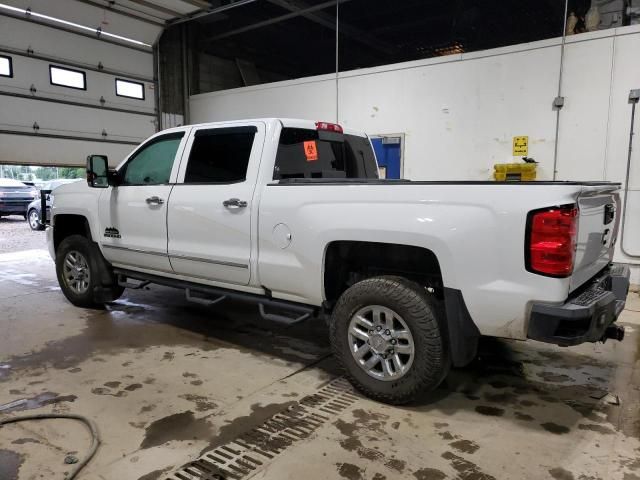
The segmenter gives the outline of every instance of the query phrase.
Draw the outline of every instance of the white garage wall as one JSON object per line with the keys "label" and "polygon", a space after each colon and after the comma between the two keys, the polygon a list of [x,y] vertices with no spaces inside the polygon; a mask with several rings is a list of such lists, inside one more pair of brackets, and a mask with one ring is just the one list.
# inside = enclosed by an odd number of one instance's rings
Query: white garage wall
{"label": "white garage wall", "polygon": [[[13,164],[52,164],[82,167],[88,154],[99,153],[108,155],[111,164],[116,165],[137,144],[157,130],[153,50],[149,47],[134,48],[63,30],[34,22],[0,9],[0,54],[12,57],[14,78],[0,77],[0,163]],[[103,30],[152,44],[160,33],[161,27],[71,0],[44,1],[40,0],[1,0],[19,8],[30,7],[34,11],[95,28],[102,25]],[[49,69],[50,64],[85,72],[87,90],[74,89],[50,84]],[[115,78],[144,83],[145,100],[116,96],[115,89]]]}
{"label": "white garage wall", "polygon": [[465,59],[448,57],[427,65],[414,64],[404,68],[377,73],[373,71],[345,73],[339,84],[339,122],[350,127],[380,134],[398,132],[405,133],[405,158],[404,177],[414,179],[490,179],[494,163],[511,161],[512,135],[530,135],[530,155],[539,161],[542,178],[552,176],[553,164],[553,143],[555,136],[555,113],[551,107],[551,101],[556,95],[560,48],[543,44],[534,49],[495,56],[479,56]]}
{"label": "white garage wall", "polygon": [[[561,38],[492,50],[340,73],[338,82],[330,75],[191,96],[191,123],[264,116],[286,116],[338,122],[374,134],[405,133],[404,177],[418,180],[490,180],[494,163],[512,161],[512,136],[529,135],[529,155],[539,162],[539,179],[552,179],[557,115],[551,104],[557,93],[560,70]],[[557,179],[624,181],[627,156],[631,106],[627,102],[629,90],[640,87],[640,25],[567,37],[562,88],[565,105],[560,114],[557,171]],[[624,245],[629,254],[640,254],[640,146],[635,147]],[[617,260],[639,264],[637,259],[617,251]],[[640,283],[640,271],[635,270],[634,283]]]}

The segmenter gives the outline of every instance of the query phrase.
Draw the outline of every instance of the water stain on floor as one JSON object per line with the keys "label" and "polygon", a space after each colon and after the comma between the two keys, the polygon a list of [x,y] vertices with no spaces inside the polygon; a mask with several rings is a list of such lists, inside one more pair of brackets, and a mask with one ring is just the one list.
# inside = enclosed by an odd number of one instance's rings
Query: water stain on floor
{"label": "water stain on floor", "polygon": [[464,440],[458,440],[449,444],[452,447],[461,452],[469,454],[473,454],[480,448],[478,444],[472,441],[462,439]]}
{"label": "water stain on floor", "polygon": [[207,447],[200,452],[200,456],[212,450],[233,440],[259,426],[278,413],[282,412],[299,403],[295,401],[269,404],[268,405],[256,404],[251,405],[251,414],[239,417],[221,427],[215,435],[212,435],[213,439]]}
{"label": "water stain on floor", "polygon": [[23,456],[10,450],[0,449],[0,479],[5,480],[18,480],[19,471],[23,461]]}
{"label": "water stain on floor", "polygon": [[450,452],[444,452],[442,455],[443,458],[449,461],[453,469],[459,473],[459,477],[465,480],[496,480],[496,478],[483,472],[476,464]]}
{"label": "water stain on floor", "polygon": [[575,478],[572,472],[569,471],[561,467],[556,467],[558,468],[551,469],[549,470],[549,474],[556,480],[574,480]]}
{"label": "water stain on floor", "polygon": [[547,422],[540,425],[547,431],[551,433],[559,435],[566,434],[570,432],[570,428],[553,422]]}
{"label": "water stain on floor", "polygon": [[422,468],[412,473],[416,480],[444,480],[448,476],[443,472],[433,468]]}
{"label": "water stain on floor", "polygon": [[503,416],[505,412],[505,410],[504,409],[488,406],[481,406],[483,405],[475,407],[476,412],[486,416]]}
{"label": "water stain on floor", "polygon": [[349,463],[338,463],[336,465],[338,472],[340,476],[349,480],[363,480],[365,470],[364,470],[357,466]]}
{"label": "water stain on floor", "polygon": [[200,419],[196,419],[192,411],[185,412],[176,414],[165,417],[155,421],[146,427],[145,437],[140,446],[141,450],[161,445],[173,440],[201,440],[209,438],[214,434],[213,429],[210,423],[204,418]]}
{"label": "water stain on floor", "polygon": [[218,405],[210,400],[209,397],[202,396],[193,394],[186,394],[179,397],[191,402],[195,403],[197,412],[203,412],[216,409],[218,408]]}

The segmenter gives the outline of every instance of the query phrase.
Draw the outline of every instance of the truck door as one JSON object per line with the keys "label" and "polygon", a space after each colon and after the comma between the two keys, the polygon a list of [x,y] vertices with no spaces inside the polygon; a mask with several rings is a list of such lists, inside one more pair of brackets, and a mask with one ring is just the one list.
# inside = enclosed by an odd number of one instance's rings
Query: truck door
{"label": "truck door", "polygon": [[252,234],[257,204],[254,204],[254,194],[265,135],[265,125],[258,122],[252,124],[230,124],[213,127],[193,128],[187,145],[188,157],[183,161],[169,202],[168,219],[168,251],[171,264],[175,273],[193,278],[240,285],[248,285],[251,274]]}
{"label": "truck door", "polygon": [[154,136],[134,152],[119,170],[121,182],[118,186],[107,189],[101,194],[99,206],[100,231],[98,233],[105,257],[113,264],[119,266],[171,272],[171,267],[167,254],[167,202],[172,188],[171,184],[176,178],[181,154],[187,139],[186,130],[182,130]]}

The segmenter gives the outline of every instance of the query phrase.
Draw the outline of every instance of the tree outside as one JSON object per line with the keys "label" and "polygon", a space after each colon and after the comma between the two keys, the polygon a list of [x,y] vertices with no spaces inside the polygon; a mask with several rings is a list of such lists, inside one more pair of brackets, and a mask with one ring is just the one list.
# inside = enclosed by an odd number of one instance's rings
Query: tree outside
{"label": "tree outside", "polygon": [[41,167],[27,166],[5,165],[0,165],[0,178],[10,178],[22,181],[31,181],[35,182],[42,181],[46,181],[58,179],[68,179],[83,178],[85,175],[85,169],[80,167]]}

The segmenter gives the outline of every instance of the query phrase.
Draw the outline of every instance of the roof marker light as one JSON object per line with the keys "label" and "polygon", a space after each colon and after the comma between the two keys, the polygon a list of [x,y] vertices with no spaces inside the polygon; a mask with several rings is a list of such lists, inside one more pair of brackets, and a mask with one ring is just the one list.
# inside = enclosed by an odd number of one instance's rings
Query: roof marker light
{"label": "roof marker light", "polygon": [[343,128],[338,124],[331,123],[325,122],[316,122],[316,129],[320,131],[328,131],[338,133],[343,133]]}

